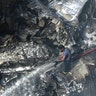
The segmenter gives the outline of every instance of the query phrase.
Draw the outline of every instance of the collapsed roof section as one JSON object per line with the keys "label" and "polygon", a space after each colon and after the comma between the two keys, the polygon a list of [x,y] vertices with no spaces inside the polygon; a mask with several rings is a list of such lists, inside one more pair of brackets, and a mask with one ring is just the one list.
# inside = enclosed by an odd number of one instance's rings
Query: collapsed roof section
{"label": "collapsed roof section", "polygon": [[51,8],[55,10],[56,10],[56,14],[60,17],[62,17],[67,20],[70,21],[76,20],[82,9],[85,4],[88,0],[78,0],[80,1],[76,0],[53,0],[52,2],[48,4],[49,6],[49,8]]}

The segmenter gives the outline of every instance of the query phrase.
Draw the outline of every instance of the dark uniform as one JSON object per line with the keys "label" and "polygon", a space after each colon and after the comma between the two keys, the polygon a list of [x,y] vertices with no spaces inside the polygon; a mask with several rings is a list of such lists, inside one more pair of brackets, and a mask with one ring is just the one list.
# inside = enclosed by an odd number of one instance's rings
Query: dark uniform
{"label": "dark uniform", "polygon": [[69,49],[67,47],[64,51],[65,58],[64,63],[64,70],[65,72],[69,72],[70,70],[71,64],[70,66],[71,58],[71,53]]}

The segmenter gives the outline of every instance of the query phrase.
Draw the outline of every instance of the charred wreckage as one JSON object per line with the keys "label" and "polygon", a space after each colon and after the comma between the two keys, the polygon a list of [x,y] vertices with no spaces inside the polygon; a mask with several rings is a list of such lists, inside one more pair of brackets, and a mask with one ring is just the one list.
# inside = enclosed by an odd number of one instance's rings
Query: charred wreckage
{"label": "charred wreckage", "polygon": [[[40,0],[1,0],[0,3],[0,79],[1,77],[0,82],[1,83],[0,90],[1,88],[0,94],[4,93],[2,96],[16,96],[94,96],[96,87],[95,88],[96,83],[94,83],[94,82],[96,78],[95,59],[96,34],[95,30],[96,16],[96,10],[95,6],[96,4],[96,0]],[[72,68],[71,73],[69,73],[65,76],[62,75],[60,63],[56,68],[53,67],[54,63],[54,58],[59,54],[58,50],[58,46],[61,44],[70,48],[72,52]],[[11,86],[9,85],[13,86],[17,81],[19,85],[15,87],[8,93],[6,93],[7,91],[6,90]],[[23,87],[29,87],[30,93],[27,88],[22,90],[22,95],[18,89],[16,88],[22,88]],[[88,92],[87,95],[85,93],[91,88],[88,88],[92,85],[92,86],[93,91]],[[22,79],[25,84],[26,85],[22,84]],[[30,75],[31,73],[36,74],[34,75]],[[36,69],[35,73],[32,71]],[[87,54],[88,54],[86,57],[82,57],[86,55]],[[91,82],[91,85],[89,83],[87,82]],[[18,92],[18,94],[15,93]],[[52,62],[50,63],[47,62]],[[44,66],[42,65],[45,64]],[[28,76],[25,75],[27,74]],[[95,75],[93,76],[90,75]]]}

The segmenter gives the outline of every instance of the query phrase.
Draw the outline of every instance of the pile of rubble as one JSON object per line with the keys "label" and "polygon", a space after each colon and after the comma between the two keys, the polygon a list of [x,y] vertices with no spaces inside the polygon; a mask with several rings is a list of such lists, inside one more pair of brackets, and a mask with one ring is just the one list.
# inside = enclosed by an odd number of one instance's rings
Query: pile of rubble
{"label": "pile of rubble", "polygon": [[[91,4],[89,4],[90,0],[79,1],[79,3],[75,0],[71,2],[69,1],[57,0],[42,0],[26,0],[28,1],[22,0],[14,0],[9,2],[2,1],[0,4],[5,4],[5,6],[2,10],[2,13],[0,21],[1,27],[0,25],[1,34],[0,38],[1,42],[1,46],[0,47],[6,47],[11,45],[12,48],[12,46],[16,47],[16,44],[18,47],[18,41],[23,42],[31,42],[30,44],[26,43],[29,47],[32,42],[36,44],[36,50],[39,45],[41,49],[39,50],[46,50],[46,52],[39,53],[38,55],[38,57],[41,53],[42,55],[47,53],[47,55],[52,56],[52,53],[57,53],[53,51],[53,49],[56,50],[57,46],[61,44],[65,45],[70,47],[71,46],[75,44],[79,45],[82,42],[79,41],[82,39],[82,35],[85,27],[88,22],[89,17],[88,16],[87,11],[88,10],[84,11],[83,7],[87,8],[86,5],[86,4],[91,6]],[[30,56],[33,58],[32,55],[33,54],[31,50],[30,51],[28,54],[24,53],[27,55],[29,54],[31,55],[26,58],[30,58]],[[3,9],[10,5],[10,7],[8,7],[8,13]],[[13,56],[13,58],[14,59],[10,59],[10,61],[15,59],[14,58],[20,58],[20,57]],[[16,54],[13,52],[11,52],[12,50],[11,49],[10,53]],[[27,47],[30,49],[32,48],[32,50],[35,48],[30,47],[31,48]],[[35,59],[37,58],[39,58],[34,55]],[[25,57],[24,56],[20,56],[22,57],[21,59]],[[16,51],[18,53],[16,48],[14,51]],[[47,47],[42,47],[42,46],[46,46]],[[34,44],[31,46],[35,46]],[[12,58],[12,54],[10,54],[11,56]],[[88,11],[90,9],[89,7]],[[86,14],[87,16],[87,17],[85,16]],[[21,44],[20,42],[19,46]],[[24,50],[27,48],[23,47],[25,48]],[[9,54],[9,51],[8,53],[6,54]],[[2,57],[1,57],[2,59],[4,58]],[[5,58],[10,58],[8,57],[7,57]],[[2,60],[1,63],[3,62]],[[6,24],[6,28],[5,26]],[[7,31],[6,29],[7,27]],[[48,52],[49,50],[49,54]]]}
{"label": "pile of rubble", "polygon": [[[0,67],[1,77],[3,73],[2,82],[1,82],[5,87],[7,83],[8,84],[10,85],[10,81],[14,80],[15,77],[18,81],[18,74],[24,74],[24,76],[27,72],[29,75],[28,71],[32,70],[33,65],[38,66],[43,64],[49,61],[59,54],[58,53],[57,47],[61,44],[70,47],[68,48],[73,48],[73,51],[77,54],[81,49],[85,50],[85,49],[93,46],[96,45],[95,40],[96,42],[95,36],[96,36],[94,28],[89,24],[92,23],[92,12],[94,12],[92,5],[94,0],[79,0],[81,1],[75,0],[72,1],[68,0],[16,0],[10,0],[10,3],[7,2],[3,8],[2,14],[0,13],[0,44]],[[56,83],[56,79],[57,77],[60,81],[61,86],[65,91],[62,93],[69,95],[71,91],[73,93],[77,90],[77,94],[82,91],[84,87],[82,83],[78,83],[75,79],[85,79],[87,74],[89,76],[89,72],[88,68],[83,59],[82,59],[78,61],[76,66],[72,65],[75,66],[71,72],[74,74],[74,78],[72,77],[66,84],[67,78],[63,78],[64,76],[60,73],[55,73],[56,77],[55,79],[53,72],[47,74],[45,71],[45,81],[43,80],[38,79],[41,84],[37,85],[38,92],[43,90],[42,95],[45,91],[44,96],[48,96],[51,94],[54,96],[58,93],[61,96],[62,92],[62,90],[58,91]],[[9,5],[11,6],[9,7],[8,8],[8,12],[4,11]],[[1,0],[0,2],[1,6],[4,2]],[[73,45],[76,45],[76,51],[75,49]],[[52,82],[54,84],[51,86]],[[48,90],[50,89],[50,86],[52,90]],[[36,93],[38,95],[34,90],[34,94]],[[1,7],[0,5],[0,9],[1,11]],[[46,80],[49,79],[51,80]],[[42,85],[45,84],[44,86]]]}
{"label": "pile of rubble", "polygon": [[[16,1],[14,0],[14,2],[12,1],[10,1],[11,6],[9,8],[9,14],[6,15],[9,15],[5,17],[7,22],[9,25],[9,30],[10,30],[9,34],[14,34],[17,36],[20,41],[29,41],[31,40],[40,44],[40,43],[44,42],[46,43],[51,41],[53,46],[54,45],[63,44],[63,45],[66,44],[68,45],[68,42],[72,44],[71,45],[76,43],[77,40],[81,33],[80,33],[85,26],[86,23],[87,22],[84,23],[82,20],[78,21],[81,17],[78,16],[82,13],[81,10],[86,2],[88,1],[80,1],[79,3],[75,0],[73,2],[67,1],[66,3],[66,0],[65,1],[59,0],[61,1],[56,0],[50,1],[43,1],[45,2],[38,0],[26,0],[28,1],[20,0],[22,1],[18,0]],[[4,21],[5,22],[3,16],[1,19],[1,25]],[[68,6],[71,4],[69,3],[73,3],[71,5],[73,4],[73,6]],[[74,4],[75,6],[76,4],[76,8],[74,8]],[[6,30],[2,29],[2,32]],[[76,10],[74,12],[73,8],[74,9]],[[82,24],[79,22],[83,22]],[[82,14],[86,14],[86,11],[85,13]],[[66,10],[63,9],[66,8]],[[85,19],[86,20],[86,18],[82,18]],[[69,17],[67,16],[70,15]],[[13,24],[13,28],[12,26]]]}

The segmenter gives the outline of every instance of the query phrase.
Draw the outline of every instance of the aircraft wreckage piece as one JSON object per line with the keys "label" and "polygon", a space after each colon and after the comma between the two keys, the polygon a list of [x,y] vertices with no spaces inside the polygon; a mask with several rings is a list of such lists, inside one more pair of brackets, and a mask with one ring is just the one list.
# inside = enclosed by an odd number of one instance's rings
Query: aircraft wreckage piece
{"label": "aircraft wreckage piece", "polygon": [[49,7],[55,9],[57,14],[63,17],[64,18],[66,19],[64,20],[71,21],[77,20],[80,13],[84,5],[88,0],[78,0],[80,1],[76,0],[72,0],[72,1],[69,0],[65,1],[67,0],[63,0],[57,1],[59,0],[53,0],[50,4],[49,2]]}

